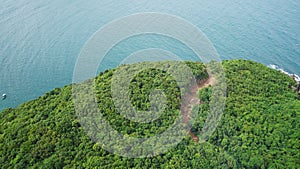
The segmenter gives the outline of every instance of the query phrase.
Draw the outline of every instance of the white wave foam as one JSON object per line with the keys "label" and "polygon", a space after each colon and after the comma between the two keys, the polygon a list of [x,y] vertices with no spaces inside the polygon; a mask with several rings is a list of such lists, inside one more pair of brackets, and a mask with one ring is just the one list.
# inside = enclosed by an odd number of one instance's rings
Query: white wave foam
{"label": "white wave foam", "polygon": [[282,68],[277,65],[273,64],[269,64],[271,65],[268,65],[268,67],[279,71],[285,74],[294,78],[294,80],[298,82],[299,84],[300,82],[300,76],[296,74],[290,73],[286,71]]}

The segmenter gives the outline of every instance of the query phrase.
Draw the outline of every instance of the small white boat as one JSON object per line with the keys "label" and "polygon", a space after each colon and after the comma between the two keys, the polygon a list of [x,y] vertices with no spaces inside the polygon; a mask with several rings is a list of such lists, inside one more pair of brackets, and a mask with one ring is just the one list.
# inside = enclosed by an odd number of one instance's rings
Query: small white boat
{"label": "small white boat", "polygon": [[7,95],[4,93],[2,96],[2,100],[6,99]]}

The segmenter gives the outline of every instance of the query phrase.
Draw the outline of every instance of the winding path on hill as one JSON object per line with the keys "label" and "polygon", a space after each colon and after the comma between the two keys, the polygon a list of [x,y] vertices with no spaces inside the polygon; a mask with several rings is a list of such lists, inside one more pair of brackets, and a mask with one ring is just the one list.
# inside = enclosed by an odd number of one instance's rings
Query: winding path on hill
{"label": "winding path on hill", "polygon": [[[194,106],[201,103],[198,97],[198,94],[197,94],[199,90],[210,86],[215,84],[216,80],[214,77],[210,76],[209,78],[198,81],[196,85],[191,86],[185,94],[182,99],[183,103],[181,107],[181,115],[182,113],[184,123],[188,123],[190,119],[190,115],[192,110]],[[199,140],[198,136],[194,133],[188,130],[189,134],[194,141],[198,142]]]}

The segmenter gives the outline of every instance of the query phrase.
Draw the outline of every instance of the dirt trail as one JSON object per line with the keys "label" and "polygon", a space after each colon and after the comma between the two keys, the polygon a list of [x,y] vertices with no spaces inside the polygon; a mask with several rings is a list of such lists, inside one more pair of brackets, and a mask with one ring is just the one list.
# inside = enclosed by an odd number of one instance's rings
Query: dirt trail
{"label": "dirt trail", "polygon": [[[215,84],[215,78],[210,76],[209,78],[202,80],[198,81],[197,84],[190,87],[183,97],[182,100],[183,103],[181,107],[181,111],[183,118],[184,123],[188,123],[190,119],[190,115],[192,110],[195,105],[200,104],[200,101],[197,94],[198,91],[203,88],[209,87],[209,85],[211,85]],[[192,133],[194,132],[189,131],[189,134],[194,141],[198,142],[199,140],[199,139],[196,134]]]}

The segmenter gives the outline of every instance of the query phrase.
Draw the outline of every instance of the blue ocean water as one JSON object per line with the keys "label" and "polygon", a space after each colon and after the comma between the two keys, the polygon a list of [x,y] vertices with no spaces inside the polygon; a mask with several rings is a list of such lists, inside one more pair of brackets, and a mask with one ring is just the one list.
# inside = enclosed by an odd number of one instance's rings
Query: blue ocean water
{"label": "blue ocean water", "polygon": [[[249,0],[200,0],[181,1],[169,0],[161,1],[155,0],[149,1],[143,0],[103,1],[91,0],[87,1],[81,0],[74,1],[66,0],[2,0],[0,7],[0,93],[7,93],[7,99],[0,102],[0,110],[9,107],[14,107],[24,102],[35,98],[56,87],[61,87],[71,83],[75,63],[80,51],[86,42],[97,30],[113,20],[131,14],[143,12],[160,12],[179,16],[187,20],[201,29],[213,43],[222,59],[232,59],[241,58],[254,60],[268,65],[275,64],[292,73],[300,74],[300,0],[275,0],[271,1]],[[170,50],[178,55],[189,55],[187,50],[179,50],[167,44],[175,44],[171,39],[161,39],[157,41],[150,37],[137,37],[127,41],[132,43],[121,44],[108,54],[122,56],[138,50],[153,47],[160,47],[165,50]],[[100,70],[116,67],[116,63],[108,59]]]}

